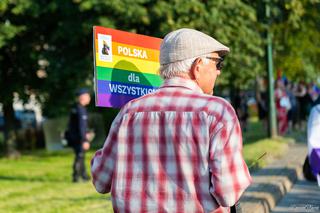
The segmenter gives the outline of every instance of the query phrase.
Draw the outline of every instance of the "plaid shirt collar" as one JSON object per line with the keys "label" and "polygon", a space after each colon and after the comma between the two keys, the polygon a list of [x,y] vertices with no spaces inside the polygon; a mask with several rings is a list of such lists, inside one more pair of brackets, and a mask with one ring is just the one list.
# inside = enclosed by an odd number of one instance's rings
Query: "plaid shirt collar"
{"label": "plaid shirt collar", "polygon": [[179,77],[173,77],[175,78],[166,79],[163,84],[160,88],[171,87],[181,87],[186,88],[199,93],[203,93],[202,89],[193,81],[191,79],[187,79]]}

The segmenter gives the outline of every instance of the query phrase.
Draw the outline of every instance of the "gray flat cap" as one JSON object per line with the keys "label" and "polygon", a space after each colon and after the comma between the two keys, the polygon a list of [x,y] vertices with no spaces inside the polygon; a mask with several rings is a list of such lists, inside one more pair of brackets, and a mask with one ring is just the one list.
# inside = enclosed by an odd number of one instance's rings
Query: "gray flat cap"
{"label": "gray flat cap", "polygon": [[228,47],[222,44],[213,38],[199,31],[192,29],[183,28],[172,32],[166,35],[161,44],[160,49],[160,64],[163,65],[178,61],[179,61],[207,54],[214,52],[218,52],[219,56],[224,56],[230,51]]}

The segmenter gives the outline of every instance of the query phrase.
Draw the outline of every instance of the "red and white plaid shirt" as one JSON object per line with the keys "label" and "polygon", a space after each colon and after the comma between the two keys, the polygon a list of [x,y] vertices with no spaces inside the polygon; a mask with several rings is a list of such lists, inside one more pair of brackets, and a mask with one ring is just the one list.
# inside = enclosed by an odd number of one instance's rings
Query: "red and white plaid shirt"
{"label": "red and white plaid shirt", "polygon": [[190,80],[179,78],[174,78],[165,81],[163,86],[154,93],[133,100],[123,107],[113,123],[103,148],[96,153],[91,162],[91,170],[94,184],[97,191],[101,193],[107,193],[111,191],[114,212],[176,212],[183,213],[188,212],[192,213],[209,212],[228,212],[230,207],[234,204],[251,182],[251,177],[242,155],[242,137],[239,123],[233,108],[228,102],[221,98],[204,94],[197,84]]}

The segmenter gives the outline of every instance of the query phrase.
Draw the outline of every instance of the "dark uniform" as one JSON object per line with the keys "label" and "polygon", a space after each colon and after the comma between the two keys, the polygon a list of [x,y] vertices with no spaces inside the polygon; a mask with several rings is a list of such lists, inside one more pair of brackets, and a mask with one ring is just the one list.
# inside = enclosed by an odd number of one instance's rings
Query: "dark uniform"
{"label": "dark uniform", "polygon": [[88,116],[87,111],[85,107],[80,105],[80,104],[75,105],[71,110],[68,127],[69,134],[69,142],[68,142],[74,150],[75,154],[75,157],[73,167],[73,182],[77,182],[80,176],[85,180],[89,180],[89,178],[86,172],[85,163],[85,150],[83,150],[82,145],[83,142],[87,141],[86,136],[87,130]]}

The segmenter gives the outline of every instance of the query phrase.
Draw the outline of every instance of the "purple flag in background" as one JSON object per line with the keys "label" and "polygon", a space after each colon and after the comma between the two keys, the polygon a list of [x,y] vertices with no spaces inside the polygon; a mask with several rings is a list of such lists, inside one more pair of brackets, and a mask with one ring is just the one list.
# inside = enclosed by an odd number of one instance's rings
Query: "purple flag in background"
{"label": "purple flag in background", "polygon": [[313,174],[314,174],[316,177],[318,173],[319,175],[320,169],[320,148],[317,148],[312,150],[309,158],[309,162],[312,169]]}

